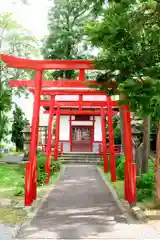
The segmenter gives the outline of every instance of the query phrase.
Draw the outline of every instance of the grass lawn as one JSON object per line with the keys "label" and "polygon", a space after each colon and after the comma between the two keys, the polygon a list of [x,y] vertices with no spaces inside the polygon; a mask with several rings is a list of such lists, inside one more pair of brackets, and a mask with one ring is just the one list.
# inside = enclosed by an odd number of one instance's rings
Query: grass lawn
{"label": "grass lawn", "polygon": [[106,178],[112,185],[116,191],[118,195],[118,196],[120,199],[124,199],[124,181],[122,180],[118,180],[115,182],[111,182],[111,180],[110,173],[106,174],[105,173]]}
{"label": "grass lawn", "polygon": [[7,197],[9,198],[15,195],[19,188],[23,188],[24,184],[24,183],[25,165],[9,164],[0,164],[0,198]]}
{"label": "grass lawn", "polygon": [[[101,170],[105,176],[108,182],[113,186],[116,191],[119,198],[120,199],[124,199],[124,180],[121,180],[117,179],[117,181],[115,183],[111,182],[110,173],[105,174],[103,169],[103,165],[101,168]],[[142,201],[137,202],[138,205],[143,208],[144,207],[152,206],[154,204],[152,204],[154,200],[153,197],[150,197],[142,199]],[[149,168],[151,168],[150,166],[149,164]]]}
{"label": "grass lawn", "polygon": [[[0,222],[11,224],[19,224],[23,222],[26,216],[26,211],[21,208],[17,208],[9,206],[7,206],[7,203],[10,204],[10,200],[14,200],[22,202],[24,198],[24,193],[23,195],[24,189],[24,184],[25,168],[25,164],[19,164],[21,165],[15,164],[0,164],[0,200],[2,204],[4,204],[0,209]],[[51,186],[51,184],[53,184],[57,178],[59,173],[57,172],[51,176],[50,184],[44,186],[38,187],[37,192],[37,198],[40,199],[50,190]]]}
{"label": "grass lawn", "polygon": [[108,182],[113,186],[116,191],[118,196],[120,199],[124,199],[124,181],[122,180],[117,180],[117,181],[113,183],[112,181],[111,183],[110,173],[105,174],[103,169],[103,165],[101,168],[102,173],[105,175],[105,176]]}
{"label": "grass lawn", "polygon": [[9,224],[14,224],[12,225],[18,224],[22,224],[24,221],[26,217],[26,212],[22,209],[18,209],[3,207],[5,208],[0,208],[0,222],[6,224],[4,223]]}
{"label": "grass lawn", "polygon": [[[7,205],[7,199],[13,199],[15,194],[20,188],[22,189],[24,185],[24,181],[25,165],[7,164],[0,164],[0,200],[3,204],[6,203]],[[0,207],[0,222],[4,223],[13,224],[20,224],[24,221],[26,214],[26,212],[22,209],[15,209],[11,207],[3,206],[5,207]],[[18,197],[21,201],[23,199],[23,195]]]}
{"label": "grass lawn", "polygon": [[[27,215],[25,210],[23,208],[5,207],[0,207],[0,222],[8,224],[14,224],[12,225],[18,224],[22,224],[25,220]],[[51,183],[52,185],[57,178],[58,177],[58,173],[55,173],[57,174],[51,176],[51,180],[49,185],[46,185],[42,187],[38,187],[37,192],[37,199],[41,199],[51,188]],[[18,196],[20,197],[14,197],[17,199],[23,200],[24,197],[22,196]],[[6,194],[7,198],[10,194],[8,195],[6,191]],[[4,194],[3,198],[5,196]]]}

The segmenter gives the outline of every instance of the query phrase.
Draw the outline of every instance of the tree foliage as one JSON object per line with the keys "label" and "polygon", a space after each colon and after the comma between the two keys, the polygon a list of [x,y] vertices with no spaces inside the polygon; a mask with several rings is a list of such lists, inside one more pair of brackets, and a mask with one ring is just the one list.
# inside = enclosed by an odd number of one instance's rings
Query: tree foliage
{"label": "tree foliage", "polygon": [[[87,21],[93,17],[91,10],[90,5],[87,0],[55,0],[48,14],[48,18],[49,24],[48,23],[49,34],[44,41],[44,43],[42,51],[44,58],[51,59],[84,59],[90,54],[91,56],[91,51],[88,51],[89,47],[86,42],[84,30],[84,26]],[[71,78],[75,78],[77,76],[74,71],[68,70],[70,71],[55,71],[52,76],[56,79],[59,77]]]}
{"label": "tree foliage", "polygon": [[16,105],[15,106],[15,110],[13,112],[13,119],[12,130],[12,134],[11,141],[15,143],[16,147],[16,151],[20,151],[23,150],[24,140],[23,134],[23,130],[25,126],[28,122],[26,118],[25,117],[24,113],[22,112],[21,108]]}
{"label": "tree foliage", "polygon": [[159,1],[150,1],[123,0],[111,1],[107,9],[103,10],[103,17],[99,20],[93,22],[85,28],[88,33],[89,38],[93,45],[99,47],[99,55],[95,62],[96,67],[105,71],[105,73],[99,75],[97,80],[101,85],[101,89],[105,90],[109,95],[118,94],[121,96],[127,96],[126,98],[120,99],[120,103],[125,103],[129,104],[132,111],[135,112],[144,117],[151,115],[158,120],[157,123],[157,131],[155,169],[156,196],[159,202],[160,200],[160,182],[159,178],[160,160],[160,80],[160,5]]}
{"label": "tree foliage", "polygon": [[[139,109],[139,112],[146,114],[152,113],[154,108],[154,113],[158,114],[159,110],[159,98],[155,97],[159,95],[159,83],[160,71],[159,67],[160,61],[160,26],[160,18],[159,14],[156,10],[156,2],[150,1],[136,3],[136,1],[123,0],[112,3],[109,6],[104,12],[102,20],[92,22],[91,24],[87,26],[87,30],[91,43],[101,49],[99,56],[96,60],[95,64],[100,69],[106,70],[105,74],[99,76],[97,80],[102,83],[105,90],[111,94],[116,93],[128,95],[128,99],[127,100],[134,111]],[[115,82],[114,88],[112,82]]]}
{"label": "tree foliage", "polygon": [[[2,13],[0,16],[0,52],[3,53],[20,57],[24,57],[28,58],[32,56],[36,56],[39,55],[38,48],[38,43],[36,39],[21,25],[16,22],[13,18],[12,14],[8,13]],[[6,124],[10,121],[7,121],[8,117],[7,113],[11,110],[12,104],[12,95],[15,94],[19,96],[22,93],[27,93],[22,89],[11,89],[8,84],[10,79],[29,79],[32,73],[31,71],[26,71],[22,69],[15,69],[7,68],[5,64],[0,60],[0,143],[7,132],[8,124]]]}

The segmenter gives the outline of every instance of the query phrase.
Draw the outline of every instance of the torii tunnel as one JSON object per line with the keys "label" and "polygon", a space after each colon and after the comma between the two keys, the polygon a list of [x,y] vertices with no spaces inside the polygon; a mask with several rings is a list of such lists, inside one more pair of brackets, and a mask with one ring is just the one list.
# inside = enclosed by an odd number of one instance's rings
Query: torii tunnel
{"label": "torii tunnel", "polygon": [[[36,201],[37,191],[37,164],[36,153],[38,142],[38,134],[40,111],[40,107],[42,106],[47,110],[43,111],[49,115],[48,126],[48,133],[46,151],[46,155],[45,170],[47,174],[46,184],[50,181],[51,149],[52,145],[53,119],[56,115],[56,130],[54,154],[54,162],[58,159],[58,148],[60,140],[59,138],[60,120],[60,116],[65,115],[71,116],[74,115],[81,115],[96,116],[100,116],[102,139],[101,143],[104,163],[104,172],[107,173],[110,169],[111,179],[114,183],[116,180],[116,162],[114,144],[114,133],[112,116],[117,112],[113,109],[118,107],[118,102],[114,100],[104,92],[99,92],[92,88],[89,88],[89,84],[97,86],[97,82],[94,80],[85,80],[85,70],[94,70],[94,63],[90,60],[32,60],[1,54],[1,59],[6,63],[8,67],[26,69],[31,69],[36,71],[36,77],[32,80],[10,80],[10,87],[23,87],[27,88],[32,92],[34,97],[33,110],[31,129],[30,150],[28,162],[26,165],[25,182],[25,205],[30,206],[35,199]],[[129,106],[123,104],[122,108],[123,114],[124,134],[125,166],[124,173],[125,171],[124,188],[124,198],[131,204],[136,202],[136,169],[134,161],[133,163],[131,123]],[[73,80],[61,79],[56,81],[54,80],[43,80],[42,75],[45,70],[79,70],[79,76],[77,80]],[[106,115],[108,119],[109,149],[110,159],[110,168],[108,166],[108,162],[106,138]],[[61,96],[59,95],[77,96],[77,100],[57,100],[57,96]],[[104,100],[95,100],[95,96],[103,96]],[[86,100],[84,96],[94,96],[91,100]],[[44,96],[49,96],[48,100],[41,99],[42,94]],[[95,119],[89,120],[92,125]]]}

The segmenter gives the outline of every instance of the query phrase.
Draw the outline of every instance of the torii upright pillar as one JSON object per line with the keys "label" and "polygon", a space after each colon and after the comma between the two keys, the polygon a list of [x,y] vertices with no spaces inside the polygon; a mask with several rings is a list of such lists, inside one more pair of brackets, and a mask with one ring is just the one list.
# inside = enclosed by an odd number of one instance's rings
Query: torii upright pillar
{"label": "torii upright pillar", "polygon": [[30,145],[29,162],[26,167],[25,184],[25,206],[30,206],[32,203],[36,198],[36,181],[37,183],[36,176],[37,162],[36,158],[36,154],[38,139],[39,116],[40,108],[40,94],[42,83],[42,70],[37,70],[36,74],[35,83],[35,90],[34,99],[33,112],[32,119],[31,134]]}
{"label": "torii upright pillar", "polygon": [[60,123],[60,107],[57,107],[56,118],[56,131],[55,142],[54,157],[55,162],[58,158],[58,153],[59,141],[59,137]]}
{"label": "torii upright pillar", "polygon": [[54,110],[54,106],[55,96],[51,96],[50,107],[49,112],[48,129],[47,146],[47,151],[45,165],[45,171],[47,175],[46,178],[45,183],[48,184],[50,179],[50,174],[51,168],[50,170],[51,162],[51,157],[52,143],[53,127]]}
{"label": "torii upright pillar", "polygon": [[102,106],[101,111],[101,121],[102,137],[102,146],[103,150],[104,166],[104,172],[107,173],[108,173],[108,165],[107,150],[106,135],[106,127],[105,122],[106,124],[105,118],[104,109]]}
{"label": "torii upright pillar", "polygon": [[111,102],[111,98],[109,95],[107,98],[108,114],[108,126],[109,142],[110,158],[110,166],[111,180],[112,182],[116,182],[116,164],[115,157],[114,140],[114,132],[113,128],[112,111]]}
{"label": "torii upright pillar", "polygon": [[136,168],[135,163],[133,163],[132,141],[131,120],[130,113],[128,105],[124,105],[122,106],[123,112],[124,130],[124,140],[125,158],[125,167],[124,186],[124,194],[125,200],[126,200],[131,204],[135,203],[136,201]]}

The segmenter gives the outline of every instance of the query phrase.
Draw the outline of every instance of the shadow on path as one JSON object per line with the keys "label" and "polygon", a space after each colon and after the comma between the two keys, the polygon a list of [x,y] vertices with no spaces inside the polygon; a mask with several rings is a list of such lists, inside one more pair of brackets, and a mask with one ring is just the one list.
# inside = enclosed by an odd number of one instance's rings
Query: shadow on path
{"label": "shadow on path", "polygon": [[[49,196],[43,204],[41,208],[28,227],[23,227],[15,239],[118,239],[149,239],[147,238],[143,238],[142,234],[146,234],[146,237],[152,237],[152,239],[158,239],[156,230],[152,228],[146,230],[145,224],[135,224],[131,225],[127,224],[126,219],[120,211],[109,190],[105,184],[95,166],[70,166],[72,165],[66,167],[65,171],[57,185],[51,192]],[[134,234],[138,234],[139,238],[134,238]]]}

